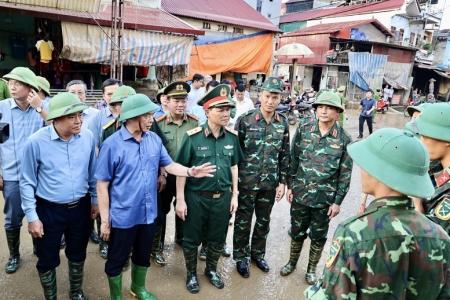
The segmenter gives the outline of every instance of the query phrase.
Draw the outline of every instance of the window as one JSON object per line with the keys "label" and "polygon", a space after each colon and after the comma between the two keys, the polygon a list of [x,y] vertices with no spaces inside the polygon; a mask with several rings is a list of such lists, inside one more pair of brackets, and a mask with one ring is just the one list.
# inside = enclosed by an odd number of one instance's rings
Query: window
{"label": "window", "polygon": [[417,34],[416,44],[414,45],[419,46],[420,46],[421,40],[421,35],[419,34]]}
{"label": "window", "polygon": [[410,38],[409,45],[413,46],[414,44],[415,46],[415,33],[410,33]]}
{"label": "window", "polygon": [[211,29],[211,24],[208,22],[203,22],[203,29]]}
{"label": "window", "polygon": [[271,18],[271,14],[269,12],[268,16],[269,20]]}
{"label": "window", "polygon": [[235,27],[233,27],[233,33],[236,34],[242,34],[244,33],[243,28]]}
{"label": "window", "polygon": [[227,31],[227,26],[225,25],[218,25],[218,31],[228,32]]}
{"label": "window", "polygon": [[404,29],[400,29],[399,32],[399,41],[398,39],[399,44],[402,44],[403,39],[404,35]]}
{"label": "window", "polygon": [[257,0],[257,5],[256,10],[259,12],[261,12],[262,6],[262,0]]}

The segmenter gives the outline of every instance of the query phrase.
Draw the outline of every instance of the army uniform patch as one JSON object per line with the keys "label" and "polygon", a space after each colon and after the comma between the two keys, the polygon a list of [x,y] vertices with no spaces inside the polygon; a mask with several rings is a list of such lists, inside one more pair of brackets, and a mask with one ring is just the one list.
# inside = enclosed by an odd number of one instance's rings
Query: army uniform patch
{"label": "army uniform patch", "polygon": [[337,239],[333,239],[331,244],[330,251],[327,257],[326,262],[326,268],[330,268],[334,263],[340,251],[341,247],[341,246],[338,240]]}
{"label": "army uniform patch", "polygon": [[450,196],[446,196],[435,209],[434,214],[435,212],[435,215],[438,219],[446,221],[450,220]]}

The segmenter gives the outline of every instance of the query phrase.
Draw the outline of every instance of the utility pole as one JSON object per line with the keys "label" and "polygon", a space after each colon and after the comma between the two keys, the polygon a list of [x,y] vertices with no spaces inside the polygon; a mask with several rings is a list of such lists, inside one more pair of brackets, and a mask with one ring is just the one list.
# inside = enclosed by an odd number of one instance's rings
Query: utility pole
{"label": "utility pole", "polygon": [[122,34],[124,26],[123,22],[124,8],[124,0],[112,0],[111,13],[111,78],[115,78],[122,81],[123,75],[123,57],[121,47]]}

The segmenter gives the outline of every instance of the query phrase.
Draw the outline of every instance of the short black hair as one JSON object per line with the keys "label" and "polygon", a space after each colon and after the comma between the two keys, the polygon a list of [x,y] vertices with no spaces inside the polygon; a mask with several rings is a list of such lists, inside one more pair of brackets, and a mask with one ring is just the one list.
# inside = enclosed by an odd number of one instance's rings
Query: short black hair
{"label": "short black hair", "polygon": [[193,81],[197,81],[205,79],[204,78],[201,74],[197,73],[195,75],[194,73],[193,80]]}
{"label": "short black hair", "polygon": [[366,90],[366,92],[370,92],[370,93],[374,94],[373,90],[369,88],[369,89]]}
{"label": "short black hair", "polygon": [[230,85],[231,83],[231,81],[229,80],[225,80],[227,79],[223,80],[219,83],[221,84],[225,84]]}
{"label": "short black hair", "polygon": [[205,89],[207,90],[205,91],[208,91],[210,87],[215,87],[219,85],[219,82],[215,80],[211,80],[213,81],[208,82],[208,84],[207,84]]}
{"label": "short black hair", "polygon": [[102,85],[102,91],[104,94],[105,90],[105,87],[114,85],[123,86],[123,85],[122,81],[112,78],[108,78],[110,79],[105,80]]}
{"label": "short black hair", "polygon": [[236,90],[240,92],[244,92],[245,90],[245,86],[242,84],[238,84],[236,88]]}

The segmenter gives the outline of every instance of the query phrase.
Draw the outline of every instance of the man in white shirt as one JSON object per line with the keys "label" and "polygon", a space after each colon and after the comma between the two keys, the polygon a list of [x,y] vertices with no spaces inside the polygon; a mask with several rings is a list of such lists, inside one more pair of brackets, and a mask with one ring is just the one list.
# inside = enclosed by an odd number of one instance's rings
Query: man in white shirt
{"label": "man in white shirt", "polygon": [[[87,87],[84,81],[78,80],[73,80],[68,83],[66,87],[66,91],[75,94],[83,104],[86,100]],[[82,115],[83,117],[82,128],[88,128],[88,126],[90,122],[99,112],[99,110],[89,106],[90,107],[84,110],[83,109]]]}
{"label": "man in white shirt", "polygon": [[201,99],[205,94],[205,90],[203,88],[203,83],[204,77],[200,74],[195,74],[192,81],[191,85],[191,89],[187,97],[188,101],[186,112],[191,113],[191,109],[192,109],[194,105],[197,105],[197,101]]}
{"label": "man in white shirt", "polygon": [[235,99],[236,109],[236,114],[234,118],[230,119],[230,123],[226,127],[234,129],[234,126],[236,121],[238,117],[247,112],[254,109],[254,105],[252,100],[249,98],[245,97],[245,94],[246,90],[244,85],[243,84],[239,84],[236,88],[235,96],[234,101]]}

